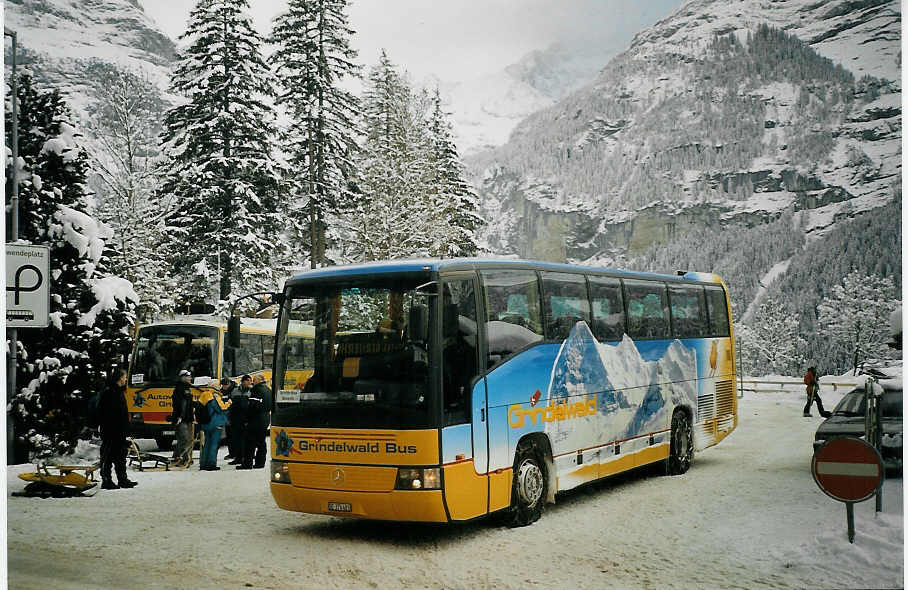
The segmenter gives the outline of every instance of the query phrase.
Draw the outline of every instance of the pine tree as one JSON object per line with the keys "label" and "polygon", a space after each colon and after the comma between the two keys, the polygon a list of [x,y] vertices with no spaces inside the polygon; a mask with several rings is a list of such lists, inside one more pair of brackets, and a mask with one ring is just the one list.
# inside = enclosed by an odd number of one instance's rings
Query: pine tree
{"label": "pine tree", "polygon": [[424,233],[426,208],[421,206],[420,196],[427,194],[424,156],[427,138],[419,134],[421,129],[417,117],[415,101],[410,87],[383,51],[378,64],[370,71],[363,100],[363,145],[358,157],[357,198],[345,212],[341,220],[346,239],[341,245],[343,258],[350,261],[366,261],[426,255],[426,239]]}
{"label": "pine tree", "polygon": [[185,302],[208,299],[209,277],[216,277],[218,299],[226,302],[235,291],[240,293],[271,288],[284,273],[278,264],[287,258],[283,214],[287,208],[280,189],[282,167],[275,159],[276,129],[268,99],[274,95],[270,71],[260,55],[261,40],[244,11],[248,8],[247,0],[200,0],[190,15],[187,31],[180,37],[188,43],[179,58],[171,83],[171,90],[188,101],[167,111],[163,140],[165,178],[160,197],[174,199],[175,211],[169,220],[168,250],[172,255],[171,263],[179,282],[178,294]]}
{"label": "pine tree", "polygon": [[867,275],[860,271],[853,271],[844,277],[841,283],[832,288],[831,293],[824,298],[818,307],[820,329],[835,360],[839,369],[851,368],[855,360],[859,363],[869,359],[891,358],[891,351],[886,343],[889,337],[889,315],[899,305],[898,294],[892,280],[887,277]]}
{"label": "pine tree", "polygon": [[[19,238],[22,243],[50,245],[51,271],[50,327],[43,329],[22,329],[18,331],[17,391],[9,393],[9,404],[19,435],[37,456],[70,452],[82,431],[85,403],[93,388],[97,387],[106,373],[121,363],[130,345],[130,329],[134,323],[134,306],[138,299],[127,280],[106,273],[112,251],[105,243],[113,237],[111,230],[91,216],[86,181],[88,158],[78,145],[76,130],[68,121],[70,114],[57,91],[43,92],[36,90],[29,75],[19,78],[18,101],[20,173]],[[11,141],[11,112],[6,110],[7,142]],[[12,183],[7,169],[6,193],[10,195]]]}
{"label": "pine tree", "polygon": [[431,110],[428,121],[431,148],[430,165],[433,172],[431,183],[435,188],[436,210],[438,217],[439,229],[449,230],[440,235],[441,241],[432,247],[433,254],[446,257],[475,255],[478,249],[477,234],[484,221],[479,215],[479,199],[474,189],[466,180],[465,167],[459,157],[453,136],[453,131],[447,115],[443,110],[440,93],[437,87],[431,98]]}
{"label": "pine tree", "polygon": [[755,374],[796,375],[803,369],[805,361],[804,353],[807,343],[800,334],[797,316],[774,296],[766,296],[749,327],[736,333],[743,349],[739,352],[744,360],[745,372],[749,369]]}
{"label": "pine tree", "polygon": [[140,298],[138,311],[140,321],[147,321],[172,307],[171,293],[173,288],[164,259],[160,255],[165,229],[165,217],[169,210],[169,201],[153,198],[158,186],[157,163],[159,156],[157,140],[166,106],[157,87],[145,77],[105,62],[93,61],[85,69],[85,76],[89,83],[91,100],[87,108],[89,114],[86,149],[90,157],[97,190],[97,213],[100,220],[112,228],[117,245],[116,254],[111,261],[111,271],[131,282]]}
{"label": "pine tree", "polygon": [[345,80],[359,77],[359,68],[354,63],[357,53],[351,48],[349,40],[353,32],[348,26],[345,12],[346,0],[290,0],[287,11],[275,19],[270,41],[276,48],[271,57],[281,88],[276,102],[287,107],[291,121],[286,143],[291,153],[292,169],[297,171],[293,179],[295,187],[291,192],[306,197],[311,268],[325,263],[327,215],[344,200],[352,172],[351,154],[356,150],[356,114],[359,108],[357,97],[340,86]]}
{"label": "pine tree", "polygon": [[432,99],[426,91],[414,91],[405,76],[400,74],[383,51],[378,64],[370,71],[362,108],[364,137],[357,161],[359,173],[356,179],[357,200],[343,212],[341,230],[347,233],[340,255],[348,260],[357,261],[423,256],[447,256],[473,254],[477,248],[475,235],[479,222],[475,195],[464,179],[463,167],[458,158],[450,130],[437,95]]}

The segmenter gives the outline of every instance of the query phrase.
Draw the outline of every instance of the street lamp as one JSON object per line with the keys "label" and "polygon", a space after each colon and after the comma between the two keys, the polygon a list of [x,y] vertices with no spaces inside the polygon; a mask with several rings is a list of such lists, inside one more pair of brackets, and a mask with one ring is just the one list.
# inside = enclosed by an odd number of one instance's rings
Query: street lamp
{"label": "street lamp", "polygon": [[[17,33],[9,28],[4,28],[4,35],[12,38],[12,68],[11,85],[12,107],[12,137],[11,141],[12,165],[11,179],[12,183],[11,204],[11,231],[10,242],[18,241],[18,107],[16,62],[17,52]],[[18,342],[16,328],[9,328],[9,339],[10,345],[7,373],[8,380],[7,401],[11,400],[16,393],[16,375]],[[7,430],[8,458],[14,442],[10,436],[11,431],[8,424]],[[11,416],[7,415],[8,422]],[[11,455],[15,457],[15,452]]]}

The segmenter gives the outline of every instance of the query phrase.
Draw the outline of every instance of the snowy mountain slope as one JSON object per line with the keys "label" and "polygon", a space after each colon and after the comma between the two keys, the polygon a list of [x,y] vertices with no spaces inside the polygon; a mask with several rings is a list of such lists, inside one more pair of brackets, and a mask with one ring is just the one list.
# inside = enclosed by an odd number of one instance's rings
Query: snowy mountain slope
{"label": "snowy mountain slope", "polygon": [[447,107],[451,110],[459,151],[465,155],[505,144],[511,132],[518,123],[531,114],[554,104],[559,99],[593,79],[602,66],[619,51],[608,38],[597,43],[555,43],[546,48],[530,52],[516,62],[497,72],[461,82],[440,84]]}
{"label": "snowy mountain slope", "polygon": [[[78,115],[84,110],[86,87],[82,78],[85,61],[95,59],[104,61],[146,76],[164,91],[169,83],[169,68],[175,54],[175,45],[142,9],[137,0],[6,0],[4,4],[5,27],[16,32],[19,49],[18,65],[31,71],[41,83],[58,87],[66,96],[69,104]],[[5,55],[8,76],[11,57]]]}
{"label": "snowy mountain slope", "polygon": [[489,249],[531,257],[610,261],[671,240],[676,235],[719,224],[757,225],[775,219],[785,211],[802,211],[803,230],[813,237],[826,235],[840,221],[888,202],[901,175],[900,5],[895,1],[773,2],[730,2],[691,0],[672,15],[637,35],[628,50],[611,61],[592,83],[520,123],[505,146],[472,159],[472,166],[491,221],[487,238]]}

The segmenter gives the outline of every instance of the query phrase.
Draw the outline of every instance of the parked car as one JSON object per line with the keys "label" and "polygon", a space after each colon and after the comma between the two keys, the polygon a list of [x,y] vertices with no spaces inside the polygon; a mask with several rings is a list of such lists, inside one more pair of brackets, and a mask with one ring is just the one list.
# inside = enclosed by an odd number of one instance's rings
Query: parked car
{"label": "parked car", "polygon": [[[863,389],[847,393],[836,406],[831,416],[821,423],[815,434],[814,451],[829,439],[842,436],[865,437],[865,416],[866,402]],[[902,389],[884,389],[881,401],[882,413],[882,428],[883,432],[881,453],[886,469],[901,471],[902,467]]]}

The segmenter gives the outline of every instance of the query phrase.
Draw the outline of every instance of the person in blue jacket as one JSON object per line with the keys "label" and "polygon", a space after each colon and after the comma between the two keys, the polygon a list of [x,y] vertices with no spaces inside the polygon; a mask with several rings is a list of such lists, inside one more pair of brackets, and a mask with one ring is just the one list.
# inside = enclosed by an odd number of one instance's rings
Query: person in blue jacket
{"label": "person in blue jacket", "polygon": [[220,469],[217,465],[217,453],[221,437],[227,422],[226,410],[231,406],[230,400],[224,401],[220,393],[217,380],[212,380],[211,387],[204,390],[200,396],[199,401],[203,409],[204,421],[200,420],[204,438],[203,446],[200,457],[200,470],[216,471]]}

